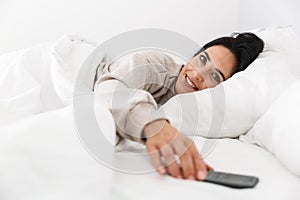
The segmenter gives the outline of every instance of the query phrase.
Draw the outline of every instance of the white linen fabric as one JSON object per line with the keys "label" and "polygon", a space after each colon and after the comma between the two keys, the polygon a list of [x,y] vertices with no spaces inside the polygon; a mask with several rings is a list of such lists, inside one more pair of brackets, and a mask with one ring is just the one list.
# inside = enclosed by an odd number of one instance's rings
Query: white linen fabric
{"label": "white linen fabric", "polygon": [[[137,199],[171,198],[175,200],[189,197],[193,199],[200,197],[207,199],[271,199],[275,200],[283,199],[298,200],[300,196],[300,179],[284,168],[273,155],[261,148],[232,139],[223,139],[215,140],[196,137],[195,142],[206,162],[216,170],[257,176],[260,180],[257,186],[253,189],[237,190],[209,183],[174,179],[169,176],[161,176],[155,172],[147,174],[133,174],[113,172],[96,161],[88,154],[78,139],[74,126],[72,106],[68,106],[67,108],[40,114],[30,118],[18,121],[12,125],[0,128],[1,135],[0,140],[0,198],[7,200],[22,199],[27,200],[50,199],[62,200],[69,199],[79,200],[84,199],[128,199],[132,200]],[[150,158],[146,160],[134,160],[138,163],[142,162],[151,166]],[[111,123],[107,123],[107,130],[111,130]],[[129,157],[133,153],[122,151]],[[204,144],[209,144],[205,149]],[[105,127],[102,123],[101,129]]]}
{"label": "white linen fabric", "polygon": [[[7,54],[0,56],[0,141],[0,199],[10,200],[19,199],[37,200],[42,199],[79,199],[110,199],[111,176],[112,171],[94,160],[83,147],[76,132],[73,115],[72,104],[74,85],[80,69],[87,56],[93,51],[96,45],[84,38],[74,35],[66,35],[54,43],[44,43],[31,48]],[[112,144],[115,140],[115,125],[108,109],[100,104],[96,104],[94,108],[101,112],[96,114],[96,118],[102,132]],[[112,158],[113,152],[105,151],[106,156]],[[93,83],[94,75],[88,78],[87,82]],[[60,109],[66,106],[68,108]]]}
{"label": "white linen fabric", "polygon": [[[113,178],[113,182],[112,199],[117,200],[134,200],[171,199],[175,200],[190,199],[229,200],[254,200],[252,199],[261,200],[267,199],[278,200],[284,199],[297,200],[300,198],[300,179],[286,169],[281,164],[272,154],[257,146],[245,143],[235,139],[205,139],[198,136],[194,138],[197,147],[207,163],[214,167],[215,170],[221,171],[255,176],[259,178],[259,181],[255,188],[249,189],[234,189],[222,186],[204,182],[175,179],[170,176],[162,176],[155,172],[146,174],[130,174],[115,172]],[[151,165],[150,160],[135,160],[136,163],[142,162]],[[132,153],[128,152],[124,155],[129,160]],[[207,148],[208,145],[212,148]]]}
{"label": "white linen fabric", "polygon": [[[59,98],[63,103],[65,105],[69,105],[72,101],[74,88],[76,80],[83,64],[86,59],[96,47],[96,44],[88,39],[75,35],[66,35],[59,40],[54,46],[53,51],[51,55],[51,75],[56,93],[58,94]],[[90,85],[91,91],[94,83],[94,78],[96,71],[90,76],[86,78],[89,86]]]}
{"label": "white linen fabric", "polygon": [[211,138],[230,137],[236,137],[247,132],[262,115],[267,111],[270,106],[286,88],[300,78],[300,60],[298,59],[300,52],[300,37],[292,27],[278,27],[274,28],[269,28],[253,31],[265,41],[265,47],[263,51],[259,56],[245,71],[237,73],[226,81],[216,87],[189,94],[182,94],[174,97],[161,107],[172,124],[182,132],[188,135],[198,135]]}
{"label": "white linen fabric", "polygon": [[[18,199],[107,199],[110,185],[111,171],[101,165],[90,157],[79,142],[78,137],[75,132],[72,111],[70,107],[56,111],[46,112],[69,105],[71,101],[75,81],[82,63],[95,47],[91,42],[76,36],[66,36],[54,44],[43,44],[32,48],[1,56],[0,61],[0,131],[1,135],[0,142],[0,198],[9,200]],[[215,88],[192,94],[178,95],[162,107],[173,125],[188,135],[196,130],[199,135],[235,137],[249,130],[260,116],[266,112],[273,101],[290,85],[299,77],[299,61],[295,56],[299,51],[299,39],[290,28],[265,29],[257,32],[266,41],[267,45],[261,56],[244,72],[237,74],[229,80]],[[269,153],[258,147],[235,140],[224,139],[219,141],[212,154],[208,155],[202,152],[207,162],[218,170],[256,175],[262,180],[254,190],[234,190],[207,183],[180,181],[166,176],[160,177],[156,174],[150,174],[151,180],[145,176],[119,174],[114,184],[116,199],[126,198],[131,199],[152,199],[158,196],[170,198],[170,194],[176,199],[186,198],[187,194],[192,197],[206,197],[210,199],[239,199],[247,197],[251,199],[299,199],[299,178],[290,173]],[[197,110],[190,107],[185,109],[184,105],[190,102],[191,97],[196,99],[198,106]],[[286,157],[286,151],[282,150],[288,144],[284,143],[277,156],[283,161]],[[211,96],[221,99],[225,106],[211,102]],[[108,131],[106,136],[113,144],[115,131]],[[185,104],[178,105],[177,99],[183,100]],[[196,141],[198,148],[202,150],[201,144]],[[101,120],[107,118],[100,115]],[[196,129],[192,126],[195,121]],[[219,126],[212,126],[213,122]],[[177,117],[182,114],[182,118]]]}
{"label": "white linen fabric", "polygon": [[39,113],[60,108],[69,104],[72,98],[75,79],[82,64],[86,58],[95,47],[93,43],[84,38],[74,35],[66,35],[55,43],[44,43],[31,48],[7,54],[0,56],[0,126],[9,124],[17,120],[32,116]]}
{"label": "white linen fabric", "polygon": [[[44,199],[51,200],[64,200],[68,199],[77,200],[90,199],[88,200],[110,199],[110,195],[112,178],[112,170],[96,161],[86,150],[80,141],[74,123],[72,105],[65,108],[40,114],[34,116],[0,128],[0,198],[3,200],[14,200],[18,199],[27,200],[39,200]],[[102,117],[101,128],[103,132],[107,132],[113,135],[115,130],[113,125],[112,116],[103,115],[109,113],[107,109],[107,112],[102,112]],[[105,154],[113,156],[113,152],[106,151]]]}
{"label": "white linen fabric", "polygon": [[[32,48],[4,55],[0,57],[0,109],[1,109],[0,116],[0,126],[6,124],[13,122],[16,120],[30,116],[41,112],[45,109],[51,108],[54,103],[58,103],[52,88],[51,87],[51,81],[49,77],[50,60],[51,44],[43,44]],[[42,85],[44,85],[44,89],[42,89]],[[52,102],[50,106],[48,102]]]}
{"label": "white linen fabric", "polygon": [[299,101],[300,103],[300,80],[295,83],[276,100],[265,114],[257,121],[252,129],[245,135],[240,136],[241,140],[252,143],[257,144],[263,147],[274,154],[290,171],[299,176],[300,176],[300,148],[299,144],[300,138],[300,133],[299,128],[300,120],[299,116],[300,110]]}

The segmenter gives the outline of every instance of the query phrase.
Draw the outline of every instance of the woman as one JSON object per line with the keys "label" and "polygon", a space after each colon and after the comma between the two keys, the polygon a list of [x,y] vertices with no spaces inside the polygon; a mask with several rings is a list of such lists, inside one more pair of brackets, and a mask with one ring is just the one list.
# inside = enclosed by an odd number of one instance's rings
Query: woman
{"label": "woman", "polygon": [[[256,59],[259,54],[263,49],[264,44],[262,40],[252,33],[242,33],[231,37],[221,37],[206,44],[203,48],[199,50],[187,64],[183,65],[177,64],[174,59],[164,53],[157,51],[144,51],[128,55],[110,64],[104,62],[100,64],[97,73],[97,81],[95,84],[95,94],[107,102],[116,123],[118,135],[122,138],[125,138],[145,144],[154,166],[161,175],[167,173],[176,178],[205,180],[207,171],[213,169],[203,161],[192,140],[186,136],[180,133],[169,123],[167,118],[162,113],[158,112],[158,105],[163,104],[172,97],[177,94],[193,92],[213,87],[226,80],[234,74],[247,68],[252,61]],[[179,157],[180,162],[176,162],[176,157]]]}

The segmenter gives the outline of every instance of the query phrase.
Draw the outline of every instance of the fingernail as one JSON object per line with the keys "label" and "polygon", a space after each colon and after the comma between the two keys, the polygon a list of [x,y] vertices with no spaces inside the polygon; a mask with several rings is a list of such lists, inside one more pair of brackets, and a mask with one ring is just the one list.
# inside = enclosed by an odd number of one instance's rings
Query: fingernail
{"label": "fingernail", "polygon": [[177,176],[178,179],[182,179],[182,176],[180,175]]}
{"label": "fingernail", "polygon": [[193,176],[191,176],[187,179],[190,180],[195,180]]}
{"label": "fingernail", "polygon": [[198,179],[203,180],[207,177],[206,176],[204,172],[203,171],[199,171],[197,175]]}

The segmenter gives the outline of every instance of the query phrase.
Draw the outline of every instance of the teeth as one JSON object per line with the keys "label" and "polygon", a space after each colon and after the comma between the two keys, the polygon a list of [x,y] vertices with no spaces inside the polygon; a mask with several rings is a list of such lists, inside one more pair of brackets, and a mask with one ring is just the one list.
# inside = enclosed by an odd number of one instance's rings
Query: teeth
{"label": "teeth", "polygon": [[186,76],[186,80],[187,82],[191,87],[196,89],[196,86],[192,83],[188,77],[189,76]]}

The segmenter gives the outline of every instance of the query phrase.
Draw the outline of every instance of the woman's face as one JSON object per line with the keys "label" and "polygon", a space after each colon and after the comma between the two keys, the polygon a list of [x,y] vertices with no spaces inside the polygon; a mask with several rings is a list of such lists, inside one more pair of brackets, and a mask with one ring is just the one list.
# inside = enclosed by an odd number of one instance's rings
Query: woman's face
{"label": "woman's face", "polygon": [[175,88],[177,93],[185,93],[197,91],[216,86],[218,84],[229,78],[232,74],[236,65],[236,60],[234,55],[230,51],[230,50],[225,47],[220,45],[210,47],[199,54],[191,59],[182,69],[178,77]]}

